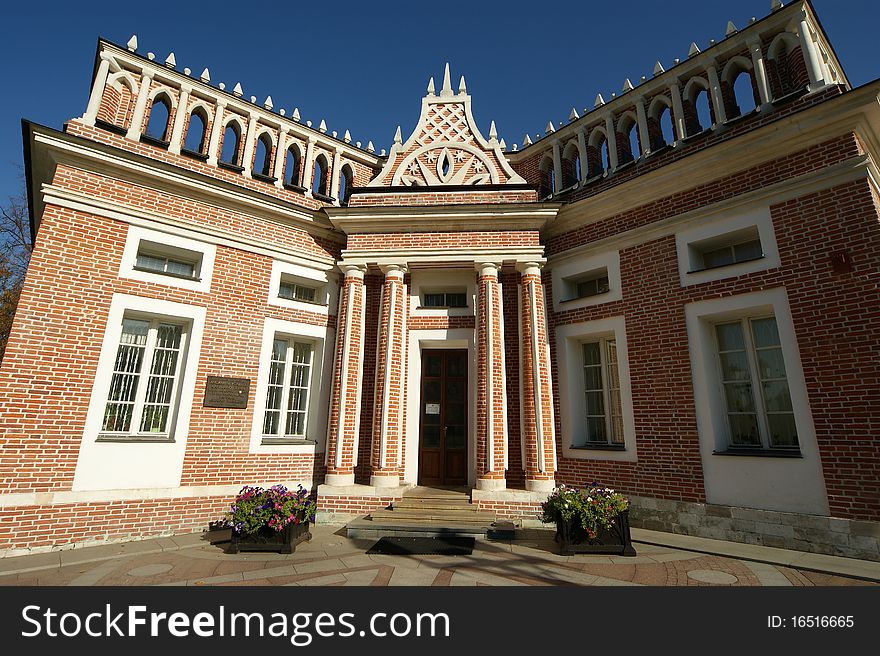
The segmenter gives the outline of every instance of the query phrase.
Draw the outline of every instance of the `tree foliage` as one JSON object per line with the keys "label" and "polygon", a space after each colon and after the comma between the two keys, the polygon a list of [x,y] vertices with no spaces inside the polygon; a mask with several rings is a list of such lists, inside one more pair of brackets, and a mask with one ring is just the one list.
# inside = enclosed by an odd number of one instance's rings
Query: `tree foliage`
{"label": "tree foliage", "polygon": [[0,361],[2,361],[25,276],[31,253],[31,243],[28,208],[24,191],[18,195],[9,198],[7,204],[0,208]]}

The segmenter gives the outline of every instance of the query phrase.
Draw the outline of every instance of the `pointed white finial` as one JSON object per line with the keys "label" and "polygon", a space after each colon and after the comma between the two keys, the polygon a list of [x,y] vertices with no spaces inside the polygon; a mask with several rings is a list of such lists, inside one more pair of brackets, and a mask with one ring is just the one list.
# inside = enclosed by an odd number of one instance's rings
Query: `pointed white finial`
{"label": "pointed white finial", "polygon": [[171,52],[168,56],[165,61],[165,65],[170,68],[172,68],[172,69],[176,67],[176,61],[175,56],[173,52]]}
{"label": "pointed white finial", "polygon": [[523,146],[525,147],[530,145],[533,143],[528,133],[524,136],[523,142]]}
{"label": "pointed white finial", "polygon": [[612,100],[616,98],[617,96],[617,94],[613,92],[612,92],[610,97],[611,97]]}
{"label": "pointed white finial", "polygon": [[576,121],[579,117],[579,115],[575,108],[573,107],[570,114],[568,118],[569,122]]}
{"label": "pointed white finial", "polygon": [[428,96],[435,96],[435,88],[434,77],[430,77],[427,89]]}
{"label": "pointed white finial", "polygon": [[674,65],[678,65],[681,61],[681,59],[679,58],[675,58],[673,61]]}
{"label": "pointed white finial", "polygon": [[555,131],[552,121],[548,121],[548,123],[546,127],[545,128],[545,134],[549,134]]}
{"label": "pointed white finial", "polygon": [[241,97],[243,94],[243,90],[239,82],[237,82],[234,87],[233,90],[233,95],[237,97]]}
{"label": "pointed white finial", "polygon": [[496,126],[494,120],[492,120],[490,126],[489,135],[490,141],[493,140],[497,140],[497,133]]}
{"label": "pointed white finial", "polygon": [[385,157],[386,155],[386,149],[382,148],[380,152],[380,156]]}
{"label": "pointed white finial", "polygon": [[344,135],[343,139],[346,143],[350,143],[352,139],[350,133],[348,129],[346,129],[344,133]]}
{"label": "pointed white finial", "polygon": [[465,77],[462,75],[460,79],[460,81],[458,89],[458,93],[461,94],[466,94],[467,90],[465,81]]}
{"label": "pointed white finial", "polygon": [[191,69],[187,67],[186,66],[183,70],[184,74],[188,76],[191,74]]}
{"label": "pointed white finial", "polygon": [[137,35],[132,35],[132,36],[127,43],[127,49],[132,52],[136,51],[138,46],[138,42]]}
{"label": "pointed white finial", "polygon": [[443,85],[440,92],[441,97],[453,95],[450,78],[450,70],[449,65],[447,62],[445,66]]}
{"label": "pointed white finial", "polygon": [[653,75],[656,76],[661,74],[666,71],[665,70],[661,63],[657,61],[653,70]]}
{"label": "pointed white finial", "polygon": [[776,11],[782,8],[783,4],[781,0],[771,0],[771,11]]}
{"label": "pointed white finial", "polygon": [[734,24],[731,20],[729,20],[726,27],[725,36],[730,36],[736,33],[738,30]]}
{"label": "pointed white finial", "polygon": [[598,93],[596,97],[594,105],[594,109],[601,106],[605,104],[604,98],[603,98],[601,93]]}
{"label": "pointed white finial", "polygon": [[264,107],[268,110],[272,110],[273,106],[273,102],[271,96],[272,95],[269,95],[264,102]]}
{"label": "pointed white finial", "polygon": [[396,144],[401,144],[402,142],[401,127],[399,126],[398,125],[395,133],[393,142]]}
{"label": "pointed white finial", "polygon": [[297,121],[295,122],[300,122],[301,118],[298,108],[294,108],[293,112],[291,115],[292,120]]}
{"label": "pointed white finial", "polygon": [[326,123],[324,119],[322,119],[319,124],[319,128],[318,128],[321,133],[326,133],[327,131],[327,127]]}
{"label": "pointed white finial", "polygon": [[630,79],[626,78],[624,83],[623,85],[622,92],[625,93],[634,89],[634,87]]}
{"label": "pointed white finial", "polygon": [[151,52],[147,52],[147,57],[149,61],[153,61],[155,58],[155,54]]}
{"label": "pointed white finial", "polygon": [[367,145],[367,151],[370,153],[374,153],[375,149],[372,141],[370,140]]}
{"label": "pointed white finial", "polygon": [[210,76],[208,68],[205,68],[201,74],[200,76],[200,80],[205,83],[211,82],[210,81]]}
{"label": "pointed white finial", "polygon": [[639,77],[641,78],[640,79],[639,84],[643,84],[646,82],[647,78],[647,76],[643,75]]}
{"label": "pointed white finial", "polygon": [[507,147],[505,140],[502,138],[499,143],[499,146],[502,152],[506,151]]}
{"label": "pointed white finial", "polygon": [[701,52],[700,48],[698,46],[695,42],[692,42],[688,52],[688,56],[691,57],[695,56]]}

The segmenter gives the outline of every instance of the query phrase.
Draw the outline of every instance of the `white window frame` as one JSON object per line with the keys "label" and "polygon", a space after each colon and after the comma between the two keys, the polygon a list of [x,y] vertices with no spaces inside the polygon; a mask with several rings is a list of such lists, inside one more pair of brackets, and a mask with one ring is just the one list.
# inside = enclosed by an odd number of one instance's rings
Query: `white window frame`
{"label": "white window frame", "polygon": [[[476,276],[472,267],[468,269],[416,269],[411,271],[409,290],[410,316],[415,317],[437,317],[474,316],[475,310]],[[427,307],[423,305],[424,294],[443,292],[465,293],[466,307]]]}
{"label": "white window frame", "polygon": [[[568,253],[551,261],[550,266],[553,294],[553,308],[556,313],[622,300],[622,289],[620,271],[620,258],[619,251],[615,250],[589,255]],[[608,277],[609,291],[591,296],[577,297],[577,283],[604,273]]]}
{"label": "white window frame", "polygon": [[[315,358],[315,342],[297,336],[275,333],[273,340],[273,351],[270,355],[269,368],[273,364],[274,340],[285,340],[288,344],[285,353],[284,368],[282,376],[281,393],[278,410],[273,410],[279,412],[278,433],[274,434],[262,432],[263,442],[301,441],[307,439],[310,415],[310,403],[313,392],[312,386]],[[290,379],[291,372],[294,365],[293,356],[295,345],[306,345],[309,349],[308,374],[305,387],[306,391],[306,404],[304,426],[303,432],[298,435],[288,435],[285,431],[287,423],[287,416],[290,411],[287,407],[289,403],[291,390]],[[263,409],[255,408],[255,412],[262,411],[263,417],[263,425],[265,425],[265,415],[269,410],[264,403]],[[268,401],[268,380],[266,397]]]}
{"label": "white window frame", "polygon": [[[603,418],[606,434],[606,442],[601,442],[590,440],[588,435],[584,434],[583,444],[572,444],[571,447],[586,448],[601,448],[614,449],[624,447],[624,435],[620,435],[620,441],[614,443],[612,436],[614,430],[611,411],[613,404],[611,403],[612,391],[609,380],[608,346],[609,342],[616,342],[613,336],[602,336],[581,340],[581,359],[582,371],[587,367],[583,354],[583,347],[588,344],[598,344],[600,359],[598,366],[600,370],[602,390],[589,390],[594,392],[601,391],[603,399]],[[582,392],[586,394],[586,382],[582,377]],[[588,415],[585,402],[584,407],[585,411],[584,418],[594,417],[598,415]],[[620,367],[618,361],[618,381]]]}
{"label": "white window frame", "polygon": [[[566,458],[585,460],[606,460],[635,462],[637,458],[633,404],[625,321],[623,315],[592,321],[564,325],[556,327],[556,361],[559,385],[559,400],[562,454]],[[583,351],[583,343],[615,339],[617,351],[623,431],[623,449],[609,442],[606,447],[587,441],[585,424],[586,410]],[[607,398],[608,388],[606,384],[605,357],[603,353],[603,386]],[[610,410],[606,415],[606,424],[610,419]]]}
{"label": "white window frame", "polygon": [[[267,302],[270,305],[307,312],[328,315],[331,307],[335,308],[337,297],[335,278],[331,273],[325,270],[279,260],[273,260],[269,283]],[[308,301],[284,298],[279,295],[282,280],[287,283],[294,283],[316,289],[315,301]]]}
{"label": "white window frame", "polygon": [[[111,299],[102,345],[92,388],[73,484],[73,490],[166,488],[179,486],[192,409],[206,315],[206,307],[117,293]],[[189,325],[188,347],[183,355],[177,394],[176,419],[169,427],[168,439],[149,441],[121,437],[111,440],[99,440],[124,318],[129,316],[148,317]]]}
{"label": "white window frame", "polygon": [[[216,253],[216,245],[183,237],[168,233],[130,225],[128,231],[119,270],[119,277],[177,287],[199,292],[209,292],[211,284]],[[199,258],[194,279],[159,272],[155,272],[136,268],[137,256],[143,242],[150,244],[149,250],[171,257],[179,256],[181,252],[191,253]],[[163,245],[168,252],[162,250]]]}
{"label": "white window frame", "polygon": [[[792,316],[785,287],[771,289],[689,303],[684,306],[692,371],[695,409],[707,503],[811,514],[828,514],[828,504],[818,447]],[[772,314],[776,318],[800,449],[799,457],[776,457],[761,450],[738,453],[728,447],[729,436],[726,412],[721,386],[714,326],[719,323]]]}
{"label": "white window frame", "polygon": [[[331,380],[333,361],[332,353],[327,351],[335,345],[335,331],[325,326],[271,318],[266,318],[264,324],[259,357],[259,369],[256,382],[250,441],[250,453],[282,454],[322,452],[326,438],[330,391],[329,386],[321,382]],[[263,433],[273,346],[276,337],[311,344],[312,351],[305,433],[303,438],[281,436],[268,436]],[[282,400],[280,427],[284,426],[286,416],[286,395]],[[285,369],[285,377],[289,376],[289,369]]]}
{"label": "white window frame", "polygon": [[[724,216],[675,233],[680,283],[682,287],[714,281],[766,270],[780,266],[780,259],[769,207],[764,206],[740,213],[733,216]],[[726,237],[734,241],[750,230],[756,230],[761,246],[763,257],[706,269],[703,265],[700,245],[713,240],[723,243]]]}

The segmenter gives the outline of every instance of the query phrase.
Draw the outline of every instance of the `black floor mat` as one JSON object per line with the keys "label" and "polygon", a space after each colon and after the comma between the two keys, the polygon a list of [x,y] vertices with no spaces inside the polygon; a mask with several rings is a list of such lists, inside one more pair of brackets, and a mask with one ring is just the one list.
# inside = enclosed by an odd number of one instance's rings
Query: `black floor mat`
{"label": "black floor mat", "polygon": [[471,555],[476,540],[471,537],[383,537],[370,548],[366,553],[371,554],[400,555]]}

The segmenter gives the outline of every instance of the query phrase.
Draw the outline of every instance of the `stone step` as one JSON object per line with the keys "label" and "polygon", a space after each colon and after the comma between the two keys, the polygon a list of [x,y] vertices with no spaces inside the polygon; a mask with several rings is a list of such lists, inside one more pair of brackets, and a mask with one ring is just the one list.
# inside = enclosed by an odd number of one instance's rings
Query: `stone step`
{"label": "stone step", "polygon": [[380,518],[384,520],[395,521],[408,520],[443,521],[448,520],[452,521],[478,523],[490,523],[496,519],[495,513],[482,511],[476,509],[463,511],[438,509],[403,509],[395,508],[391,510],[377,510],[370,514],[374,520]]}
{"label": "stone step", "polygon": [[392,504],[394,509],[439,509],[462,510],[470,510],[477,511],[478,507],[472,504],[467,500],[424,499],[406,498],[406,497],[399,501],[396,501]]}
{"label": "stone step", "polygon": [[469,491],[462,489],[430,488],[428,487],[416,487],[406,491],[403,495],[403,499],[430,499],[435,500],[439,499],[470,503],[470,495]]}

